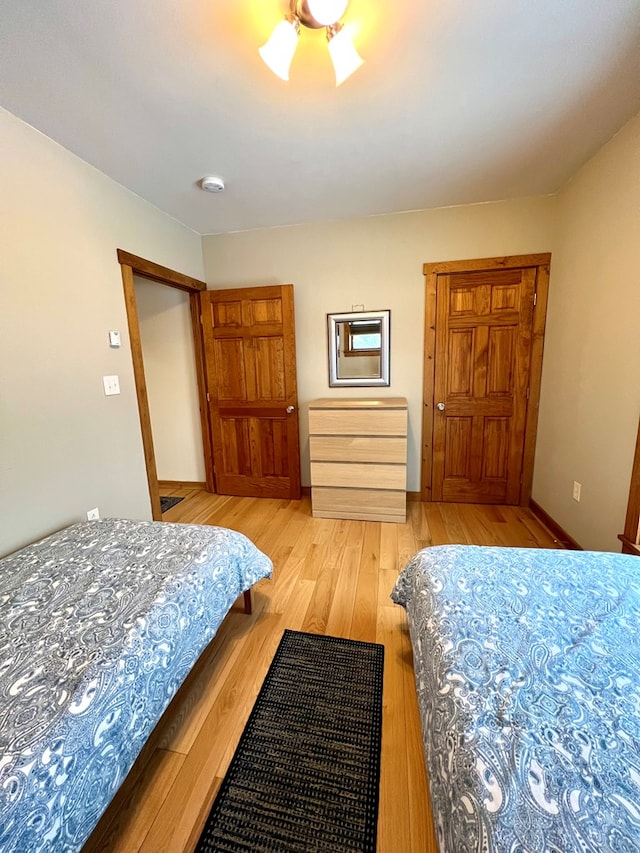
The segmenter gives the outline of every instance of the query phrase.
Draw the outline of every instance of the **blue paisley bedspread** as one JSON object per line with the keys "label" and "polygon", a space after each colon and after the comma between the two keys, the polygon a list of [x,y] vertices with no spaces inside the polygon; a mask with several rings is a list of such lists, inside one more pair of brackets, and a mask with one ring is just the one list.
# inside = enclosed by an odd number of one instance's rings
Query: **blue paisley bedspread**
{"label": "blue paisley bedspread", "polygon": [[640,558],[606,553],[439,545],[416,553],[399,577],[391,598],[407,609],[435,824],[441,853],[629,853],[640,850]]}
{"label": "blue paisley bedspread", "polygon": [[258,580],[271,574],[271,561],[246,538],[234,531],[208,526],[109,519],[75,525],[0,560],[0,852],[23,853],[76,851],[81,848],[137,757],[154,726],[238,596]]}

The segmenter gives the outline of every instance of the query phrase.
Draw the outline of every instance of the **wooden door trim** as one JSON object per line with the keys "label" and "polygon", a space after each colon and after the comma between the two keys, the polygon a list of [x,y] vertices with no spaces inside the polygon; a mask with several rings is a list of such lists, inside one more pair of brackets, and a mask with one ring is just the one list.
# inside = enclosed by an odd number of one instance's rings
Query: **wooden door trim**
{"label": "wooden door trim", "polygon": [[156,282],[192,293],[206,290],[206,283],[194,278],[175,271],[118,248],[117,253],[119,264],[132,267],[133,273]]}
{"label": "wooden door trim", "polygon": [[190,293],[190,307],[194,348],[199,410],[203,448],[203,455],[205,467],[205,485],[208,492],[215,493],[214,467],[212,453],[210,416],[205,369],[205,355],[202,322],[202,304],[201,291],[196,293]]}
{"label": "wooden door trim", "polygon": [[189,296],[195,356],[195,362],[206,477],[206,491],[215,491],[211,455],[210,427],[204,375],[202,329],[200,320],[201,310],[199,293],[206,290],[206,283],[122,250],[118,248],[117,256],[121,269],[136,392],[147,478],[153,520],[162,520],[157,471],[153,440],[139,321],[133,276],[137,275],[151,281],[186,292]]}
{"label": "wooden door trim", "polygon": [[538,265],[536,279],[536,301],[533,316],[530,368],[529,395],[525,428],[522,475],[522,481],[520,493],[520,505],[525,506],[529,504],[531,498],[539,409],[544,341],[548,297],[550,266],[550,253],[547,261]]}
{"label": "wooden door trim", "polygon": [[542,370],[542,361],[548,294],[551,253],[532,254],[431,263],[424,263],[423,270],[425,277],[425,305],[422,433],[421,500],[428,502],[432,500],[434,400],[435,384],[436,312],[437,278],[441,274],[537,267],[536,280],[536,302],[533,315],[529,392],[525,430],[522,476],[519,500],[520,505],[528,507],[531,496]]}
{"label": "wooden door trim", "polygon": [[423,407],[422,432],[421,497],[423,501],[432,501],[433,443],[435,375],[436,325],[436,310],[437,276],[436,272],[426,272],[425,316],[423,357],[424,361],[423,376]]}
{"label": "wooden door trim", "polygon": [[640,556],[639,532],[640,528],[640,428],[639,425],[637,436],[633,461],[627,509],[623,533],[618,536],[622,544],[622,553]]}
{"label": "wooden door trim", "polygon": [[551,253],[534,254],[498,257],[431,263],[423,263],[423,275],[462,272],[470,272],[487,270],[550,266]]}

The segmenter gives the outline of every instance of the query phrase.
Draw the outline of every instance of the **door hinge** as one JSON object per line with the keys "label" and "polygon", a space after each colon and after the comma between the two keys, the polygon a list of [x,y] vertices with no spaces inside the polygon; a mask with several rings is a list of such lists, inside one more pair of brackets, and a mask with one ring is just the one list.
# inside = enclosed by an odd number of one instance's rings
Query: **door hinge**
{"label": "door hinge", "polygon": [[210,402],[210,394],[207,392],[206,396],[207,400],[207,402]]}
{"label": "door hinge", "polygon": [[533,302],[534,308],[537,304],[537,292],[534,292],[533,298]]}
{"label": "door hinge", "polygon": [[204,315],[200,314],[200,323],[202,326],[204,325],[203,316]]}
{"label": "door hinge", "polygon": [[526,396],[527,400],[529,400],[530,394],[530,387],[527,387],[526,392]]}

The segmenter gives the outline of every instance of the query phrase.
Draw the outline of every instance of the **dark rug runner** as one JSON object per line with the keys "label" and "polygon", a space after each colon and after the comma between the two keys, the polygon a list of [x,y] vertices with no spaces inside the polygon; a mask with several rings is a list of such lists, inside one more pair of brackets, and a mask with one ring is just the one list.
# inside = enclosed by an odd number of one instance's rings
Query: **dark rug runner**
{"label": "dark rug runner", "polygon": [[160,497],[161,507],[161,512],[164,513],[183,500],[184,500],[184,497],[162,496]]}
{"label": "dark rug runner", "polygon": [[286,630],[277,650],[197,846],[196,853],[375,853],[379,786],[384,646]]}

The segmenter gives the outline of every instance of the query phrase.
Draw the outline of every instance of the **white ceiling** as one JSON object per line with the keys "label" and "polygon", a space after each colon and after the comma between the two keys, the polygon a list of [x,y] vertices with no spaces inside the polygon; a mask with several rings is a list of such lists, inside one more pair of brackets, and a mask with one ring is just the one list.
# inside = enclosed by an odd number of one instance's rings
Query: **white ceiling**
{"label": "white ceiling", "polygon": [[[0,11],[0,104],[133,191],[202,234],[553,193],[640,108],[640,1],[630,0],[351,0],[345,19],[357,28],[354,41],[367,63],[337,90],[323,32],[303,29],[288,85],[272,75],[256,53],[288,6],[286,0],[112,0],[3,0]],[[220,196],[201,191],[196,182],[206,174],[223,175],[228,189]]]}

